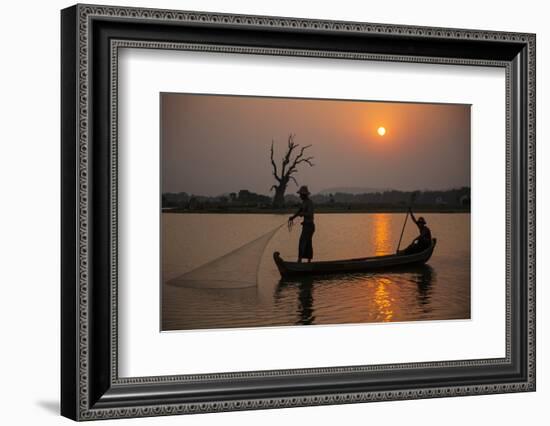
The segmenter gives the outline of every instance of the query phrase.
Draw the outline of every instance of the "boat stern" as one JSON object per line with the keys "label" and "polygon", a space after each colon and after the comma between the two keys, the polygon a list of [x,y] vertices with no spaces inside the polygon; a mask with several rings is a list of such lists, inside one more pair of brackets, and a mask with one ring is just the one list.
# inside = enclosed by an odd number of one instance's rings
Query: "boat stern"
{"label": "boat stern", "polygon": [[427,256],[425,260],[424,259],[424,263],[427,263],[430,259],[431,258],[437,242],[437,239],[435,238],[432,239],[432,244],[430,248]]}

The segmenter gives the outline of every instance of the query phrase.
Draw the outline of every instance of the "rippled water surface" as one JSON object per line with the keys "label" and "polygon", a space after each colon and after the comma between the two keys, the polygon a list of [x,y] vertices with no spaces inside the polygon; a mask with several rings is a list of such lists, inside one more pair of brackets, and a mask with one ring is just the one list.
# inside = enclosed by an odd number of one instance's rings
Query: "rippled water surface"
{"label": "rippled water surface", "polygon": [[[279,251],[284,259],[295,260],[300,229],[299,223],[290,233],[285,226],[278,229],[262,251],[254,247],[240,251],[236,249],[260,237],[285,222],[287,216],[250,214],[164,214],[162,218],[162,330],[170,330],[323,324],[457,319],[470,319],[470,214],[424,214],[438,244],[428,264],[393,273],[366,273],[282,280],[272,258],[272,252]],[[315,215],[316,231],[313,239],[315,260],[328,260],[395,253],[405,214],[357,214],[319,214]],[[201,266],[221,258],[229,261],[205,269],[232,282],[243,280],[242,288],[222,288],[214,288],[197,281],[190,287],[181,277]],[[409,219],[403,239],[402,247],[414,238],[416,229]]]}

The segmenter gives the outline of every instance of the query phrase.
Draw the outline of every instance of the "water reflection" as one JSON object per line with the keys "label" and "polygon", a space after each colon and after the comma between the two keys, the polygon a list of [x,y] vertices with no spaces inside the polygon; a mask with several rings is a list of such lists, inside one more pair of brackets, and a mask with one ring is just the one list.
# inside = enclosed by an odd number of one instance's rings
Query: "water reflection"
{"label": "water reflection", "polygon": [[418,295],[417,299],[420,305],[424,306],[424,312],[427,313],[431,311],[430,302],[431,298],[432,286],[435,279],[435,273],[432,267],[428,265],[423,265],[418,267],[416,272],[412,274],[412,280],[416,283]]}
{"label": "water reflection", "polygon": [[388,322],[392,320],[393,314],[393,306],[392,306],[394,299],[389,295],[388,285],[392,283],[390,279],[386,277],[381,277],[376,279],[377,284],[376,289],[374,293],[374,301],[377,308],[378,314],[378,320],[384,322]]}
{"label": "water reflection", "polygon": [[313,305],[313,281],[305,281],[299,284],[299,308],[298,306],[299,317],[298,324],[306,325],[313,324],[315,319],[313,312],[314,312]]}
{"label": "water reflection", "polygon": [[312,277],[301,277],[297,279],[281,279],[277,287],[275,295],[276,299],[280,299],[280,297],[285,290],[297,291],[298,304],[297,309],[298,318],[295,324],[302,325],[307,325],[314,324],[314,306],[313,290],[315,279]]}
{"label": "water reflection", "polygon": [[374,239],[375,255],[378,256],[383,255],[390,254],[391,250],[390,233],[390,215],[381,213],[373,215],[374,234]]}
{"label": "water reflection", "polygon": [[[365,312],[366,316],[378,322],[399,321],[411,308],[411,304],[416,304],[418,310],[426,314],[431,312],[432,308],[430,304],[436,275],[432,267],[428,265],[418,265],[405,267],[389,272],[353,274],[339,274],[324,276],[310,276],[285,278],[280,280],[275,292],[275,301],[288,303],[288,300],[296,300],[296,324],[307,325],[316,323],[316,311],[324,306],[317,306],[318,299],[323,298],[323,292],[330,292],[331,288],[337,286],[355,300],[364,299],[364,305],[369,312]],[[323,299],[319,304],[327,304]],[[319,291],[319,298],[314,296]],[[339,308],[345,310],[344,305]]]}

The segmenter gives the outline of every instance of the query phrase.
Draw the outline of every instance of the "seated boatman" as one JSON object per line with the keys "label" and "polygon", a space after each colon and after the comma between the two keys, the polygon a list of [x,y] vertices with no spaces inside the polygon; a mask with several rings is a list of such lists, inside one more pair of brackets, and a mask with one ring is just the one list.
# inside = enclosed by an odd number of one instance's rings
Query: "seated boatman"
{"label": "seated boatman", "polygon": [[302,201],[301,207],[299,209],[295,214],[288,219],[289,225],[290,227],[294,219],[299,216],[303,218],[302,225],[302,230],[299,241],[298,254],[298,262],[302,262],[302,259],[306,259],[311,262],[313,255],[312,238],[315,231],[314,218],[314,206],[312,201],[309,197],[310,193],[307,186],[304,185],[299,188],[298,193]]}
{"label": "seated boatman", "polygon": [[429,247],[432,243],[432,237],[430,229],[426,226],[426,222],[423,217],[419,217],[417,221],[410,207],[408,211],[413,221],[417,226],[419,230],[419,236],[415,238],[409,246],[403,250],[398,253],[403,254],[408,254],[417,253],[423,251]]}

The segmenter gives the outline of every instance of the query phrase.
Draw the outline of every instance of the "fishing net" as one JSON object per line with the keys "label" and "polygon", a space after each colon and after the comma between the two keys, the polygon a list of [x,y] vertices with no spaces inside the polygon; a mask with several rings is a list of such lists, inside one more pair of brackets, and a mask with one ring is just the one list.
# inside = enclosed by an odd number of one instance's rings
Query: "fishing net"
{"label": "fishing net", "polygon": [[182,287],[212,289],[231,289],[252,287],[257,285],[258,273],[261,260],[266,247],[270,240],[283,225],[277,227],[255,239],[229,252],[190,271],[176,277],[168,281],[168,284]]}

